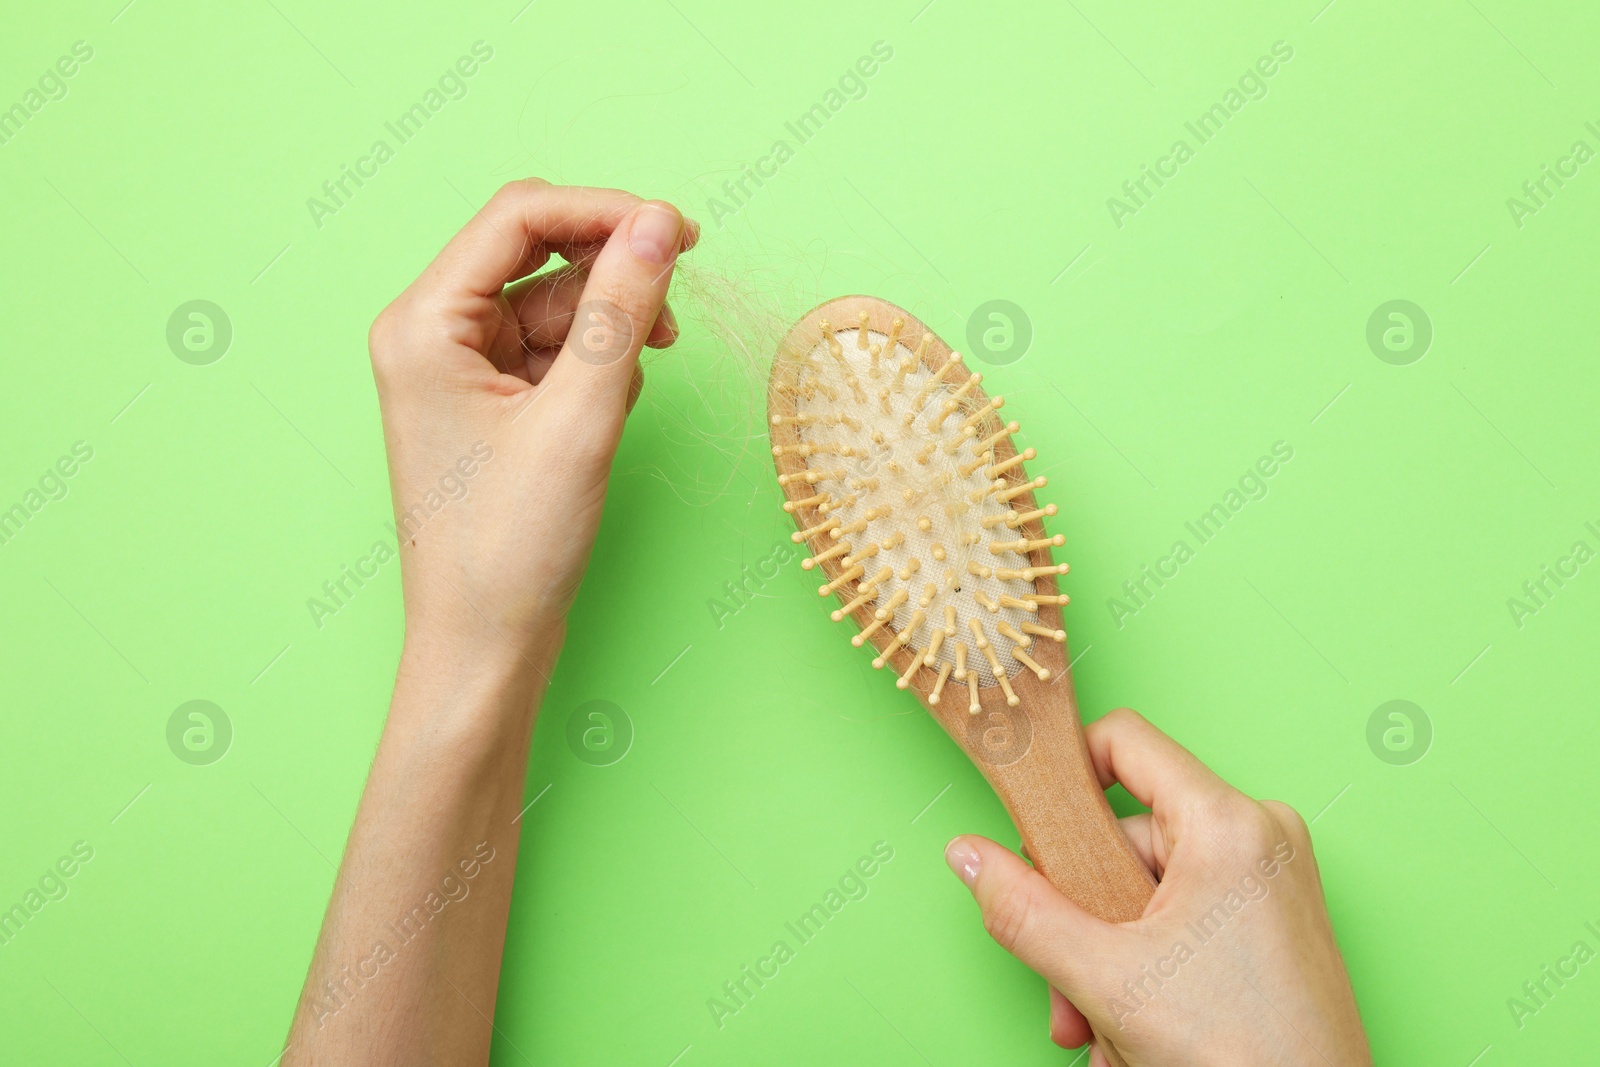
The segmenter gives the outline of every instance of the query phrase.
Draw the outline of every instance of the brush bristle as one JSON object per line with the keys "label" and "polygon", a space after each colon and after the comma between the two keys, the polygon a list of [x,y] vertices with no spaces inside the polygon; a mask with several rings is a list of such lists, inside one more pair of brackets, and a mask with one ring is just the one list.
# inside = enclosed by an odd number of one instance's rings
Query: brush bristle
{"label": "brush bristle", "polygon": [[883,669],[903,647],[912,655],[897,682],[901,689],[916,685],[930,703],[965,698],[976,713],[979,689],[999,685],[1012,705],[1018,701],[1009,680],[1025,669],[1046,681],[1052,674],[1027,652],[1037,638],[1060,642],[1065,634],[1036,624],[1039,604],[1058,605],[1066,598],[1038,592],[1036,578],[1068,570],[1049,561],[1050,550],[1065,539],[1041,536],[1038,521],[1056,508],[1033,509],[1031,495],[1046,479],[1027,479],[1022,464],[1035,458],[1033,449],[1017,452],[1008,442],[1019,426],[998,420],[1003,397],[983,397],[980,374],[971,373],[955,352],[936,365],[927,355],[932,335],[904,336],[905,320],[896,316],[885,333],[870,326],[867,312],[851,323],[818,322],[815,334],[787,347],[781,372],[794,410],[774,417],[775,454],[786,467],[791,511],[812,553],[806,569],[826,567],[833,576],[818,592],[838,595],[844,604],[831,614],[836,622],[865,611],[869,620],[852,643],[881,642],[872,664]]}

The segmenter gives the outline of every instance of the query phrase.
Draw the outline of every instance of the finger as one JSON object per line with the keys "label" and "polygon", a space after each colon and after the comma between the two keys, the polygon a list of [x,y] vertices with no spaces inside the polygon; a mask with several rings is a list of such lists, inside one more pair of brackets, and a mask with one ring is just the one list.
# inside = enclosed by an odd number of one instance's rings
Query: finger
{"label": "finger", "polygon": [[[555,348],[539,348],[523,353],[523,365],[518,376],[536,386],[540,384],[557,357],[559,350]],[[630,383],[625,409],[625,414],[631,414],[641,396],[645,383],[645,372],[643,366],[636,363],[634,375]],[[513,370],[509,373],[519,373]]]}
{"label": "finger", "polygon": [[1018,856],[994,842],[973,834],[954,838],[946,847],[946,862],[972,892],[982,914],[984,926],[998,944],[1068,995],[1082,990],[1086,964],[1103,955],[1115,930],[1075,905]]}
{"label": "finger", "polygon": [[1232,791],[1231,787],[1188,751],[1138,714],[1126,708],[1120,708],[1085,727],[1085,739],[1102,789],[1119,781],[1139,802],[1156,811],[1218,791]]}
{"label": "finger", "polygon": [[625,412],[631,414],[644,387],[644,368],[636,363],[634,367],[634,372],[631,380],[625,408]]}
{"label": "finger", "polygon": [[[521,347],[530,354],[547,349],[559,348],[570,331],[574,311],[580,300],[587,278],[587,271],[573,264],[515,282],[506,288],[505,296],[518,325]],[[669,347],[676,341],[679,331],[676,318],[669,305],[664,305],[645,342],[645,346],[659,349]]]}
{"label": "finger", "polygon": [[530,350],[560,347],[570,331],[573,314],[587,282],[587,273],[581,268],[569,265],[514,283],[506,288],[505,297],[517,321],[523,346]]}
{"label": "finger", "polygon": [[1056,988],[1048,986],[1050,1012],[1050,1035],[1053,1042],[1064,1049],[1078,1049],[1093,1038],[1092,1029],[1083,1014]]}
{"label": "finger", "polygon": [[604,241],[574,245],[554,244],[551,248],[571,265],[587,269],[604,246]]}
{"label": "finger", "polygon": [[646,347],[660,349],[670,347],[676,340],[679,334],[677,320],[669,304],[663,304],[661,311],[651,329],[650,333],[645,342]]}
{"label": "finger", "polygon": [[[552,244],[552,249],[570,264],[588,267],[604,246],[604,241],[575,244]],[[698,221],[686,217],[684,231],[680,246],[680,253],[689,251],[697,245],[700,234]]]}
{"label": "finger", "polygon": [[603,243],[642,200],[621,190],[552,186],[538,179],[526,179],[504,185],[444,248],[418,282],[444,293],[496,296],[506,284],[532,273],[547,262],[552,246]]}
{"label": "finger", "polygon": [[1154,839],[1154,821],[1149,813],[1141,813],[1121,818],[1119,824],[1124,833],[1145,865],[1159,878],[1163,875],[1165,854],[1158,857]]}
{"label": "finger", "polygon": [[642,203],[620,224],[593,263],[561,355],[547,377],[547,385],[558,391],[569,391],[595,411],[622,413],[638,354],[661,313],[683,233],[683,218],[676,208],[659,200]]}
{"label": "finger", "polygon": [[[571,326],[574,310],[579,301],[586,276],[576,268],[564,267],[513,284],[505,289],[514,325],[513,336],[497,338],[486,355],[498,370],[517,376],[533,385],[540,384],[555,360]],[[664,305],[645,343],[649,348],[664,349],[676,342],[678,334],[677,323],[669,305]],[[630,413],[643,386],[642,370],[635,378],[628,399],[627,409]]]}

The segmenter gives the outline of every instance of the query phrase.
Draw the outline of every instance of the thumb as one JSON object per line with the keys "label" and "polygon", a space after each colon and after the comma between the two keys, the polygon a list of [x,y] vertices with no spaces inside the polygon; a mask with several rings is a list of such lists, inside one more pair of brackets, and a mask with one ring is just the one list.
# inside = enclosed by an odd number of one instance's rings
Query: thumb
{"label": "thumb", "polygon": [[565,344],[546,380],[557,391],[568,391],[595,417],[592,422],[610,427],[620,424],[635,377],[638,356],[660,316],[677,257],[686,237],[684,219],[675,207],[657,200],[640,203],[617,228],[592,262]]}
{"label": "thumb", "polygon": [[946,847],[946,862],[974,894],[985,928],[995,941],[1071,999],[1086,990],[1097,963],[1109,956],[1115,928],[1091,915],[1058,891],[1043,876],[1014,853],[987,838],[967,834],[953,839]]}

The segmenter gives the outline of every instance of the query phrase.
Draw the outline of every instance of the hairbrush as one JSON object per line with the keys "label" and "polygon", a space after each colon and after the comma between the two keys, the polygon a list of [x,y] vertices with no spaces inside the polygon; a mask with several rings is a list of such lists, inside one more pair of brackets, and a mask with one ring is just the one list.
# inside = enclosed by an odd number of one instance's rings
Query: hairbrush
{"label": "hairbrush", "polygon": [[1046,534],[1042,520],[1056,514],[1056,505],[1037,506],[1033,492],[1047,483],[1024,472],[1036,451],[1016,449],[1017,422],[1002,420],[1003,396],[988,397],[960,357],[908,312],[876,298],[848,295],[814,308],[787,333],[773,362],[768,397],[770,433],[779,481],[798,529],[791,537],[811,550],[801,566],[820,575],[819,595],[840,599],[832,619],[855,622],[854,646],[871,645],[874,667],[891,671],[899,688],[911,691],[979,768],[1007,809],[1036,868],[1069,898],[1106,921],[1131,921],[1142,914],[1156,883],[1117,824],[1087,755],[1069,665],[1057,578],[1069,569],[1051,558],[1065,537]]}

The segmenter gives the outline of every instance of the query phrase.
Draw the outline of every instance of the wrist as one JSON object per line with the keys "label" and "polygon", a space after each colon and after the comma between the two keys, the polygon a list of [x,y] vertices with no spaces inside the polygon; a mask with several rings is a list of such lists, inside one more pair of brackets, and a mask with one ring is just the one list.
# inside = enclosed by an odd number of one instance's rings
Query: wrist
{"label": "wrist", "polygon": [[566,629],[563,615],[523,622],[514,618],[517,613],[478,609],[453,591],[450,597],[415,602],[407,595],[402,663],[411,662],[431,670],[489,672],[496,677],[524,672],[546,678],[552,673],[564,642]]}
{"label": "wrist", "polygon": [[471,632],[425,627],[407,627],[396,682],[397,710],[404,694],[406,704],[434,708],[438,713],[467,718],[524,719],[534,715],[556,665],[565,635],[565,623],[557,622],[519,639],[493,631]]}

